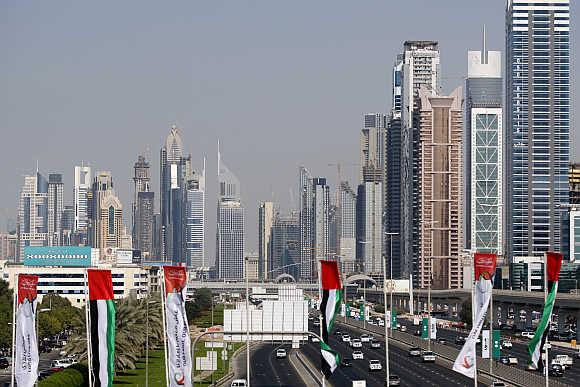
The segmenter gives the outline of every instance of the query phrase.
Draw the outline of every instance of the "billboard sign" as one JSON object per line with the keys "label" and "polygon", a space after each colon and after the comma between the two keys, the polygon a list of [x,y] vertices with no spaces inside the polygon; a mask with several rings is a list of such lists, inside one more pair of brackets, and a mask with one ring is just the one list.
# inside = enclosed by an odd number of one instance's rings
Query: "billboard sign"
{"label": "billboard sign", "polygon": [[120,265],[129,265],[133,263],[133,251],[129,249],[117,249],[116,252],[116,263]]}
{"label": "billboard sign", "polygon": [[24,266],[61,267],[90,267],[91,263],[92,251],[91,247],[77,246],[45,247],[40,247],[24,246]]}

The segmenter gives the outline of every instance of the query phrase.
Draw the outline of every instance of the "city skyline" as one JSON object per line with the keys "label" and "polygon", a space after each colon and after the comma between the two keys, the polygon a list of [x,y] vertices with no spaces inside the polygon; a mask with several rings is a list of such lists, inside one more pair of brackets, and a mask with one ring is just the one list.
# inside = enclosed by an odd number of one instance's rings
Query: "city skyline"
{"label": "city skyline", "polygon": [[[129,101],[125,112],[108,102],[100,100],[106,113],[94,118],[94,123],[81,118],[93,109],[68,98],[74,91],[89,99],[88,91],[73,85],[72,81],[82,79],[93,87],[92,75],[99,75],[96,79],[109,85],[108,72],[82,61],[89,70],[82,70],[72,58],[62,57],[62,64],[71,80],[61,85],[63,92],[56,94],[18,76],[17,66],[29,55],[16,42],[34,47],[33,37],[40,31],[46,32],[46,39],[61,37],[63,31],[55,26],[40,24],[42,28],[32,28],[30,24],[14,25],[31,11],[25,7],[6,7],[4,29],[11,33],[24,32],[12,41],[0,42],[10,58],[0,65],[0,74],[12,96],[3,93],[0,99],[11,98],[0,111],[0,127],[18,142],[25,133],[32,133],[40,140],[30,144],[30,153],[36,156],[3,171],[2,178],[9,183],[0,195],[0,229],[4,230],[8,219],[16,219],[17,200],[22,176],[32,174],[37,158],[43,174],[59,173],[63,175],[65,204],[71,204],[73,167],[84,162],[94,170],[110,170],[115,178],[117,194],[123,203],[125,225],[130,228],[132,188],[132,165],[137,155],[142,154],[151,162],[152,191],[158,192],[159,171],[157,151],[170,126],[176,123],[184,132],[184,153],[193,155],[193,170],[201,170],[201,159],[214,153],[216,140],[222,139],[222,147],[231,164],[240,164],[237,174],[244,183],[243,200],[246,211],[247,246],[251,250],[257,250],[257,206],[260,201],[272,200],[285,211],[299,207],[294,176],[299,165],[306,165],[314,176],[325,176],[333,188],[337,186],[336,170],[327,165],[339,161],[343,164],[343,174],[352,186],[356,186],[358,173],[356,147],[361,117],[367,110],[388,113],[392,105],[391,66],[404,40],[416,38],[438,40],[441,49],[442,83],[447,92],[467,74],[465,54],[481,40],[481,26],[487,24],[489,49],[504,52],[504,1],[497,0],[484,5],[450,1],[458,14],[470,12],[469,22],[451,16],[428,3],[416,2],[401,5],[399,12],[410,12],[424,22],[411,26],[385,24],[386,29],[353,23],[337,27],[330,23],[328,31],[336,34],[335,42],[341,42],[316,52],[328,40],[327,33],[309,23],[324,7],[315,5],[311,16],[303,15],[311,43],[307,43],[303,32],[293,36],[303,47],[297,47],[288,36],[290,25],[284,22],[278,26],[269,24],[273,37],[269,39],[256,37],[255,30],[239,20],[232,20],[242,25],[242,35],[248,34],[257,39],[261,48],[281,54],[276,37],[281,37],[287,52],[283,55],[310,53],[309,71],[301,62],[286,65],[275,60],[264,75],[256,73],[249,67],[252,62],[234,55],[231,66],[241,62],[240,75],[251,75],[252,84],[264,92],[273,76],[293,75],[290,79],[296,81],[295,65],[309,81],[308,90],[320,99],[307,105],[295,98],[291,100],[296,106],[288,107],[288,98],[264,105],[258,110],[245,103],[248,113],[241,112],[237,106],[231,113],[237,122],[226,129],[216,121],[213,108],[204,113],[201,108],[227,104],[238,91],[232,89],[220,94],[215,90],[224,90],[222,76],[229,65],[223,64],[210,78],[194,75],[194,69],[207,69],[207,64],[191,59],[191,50],[182,58],[189,66],[179,65],[174,75],[169,75],[175,67],[161,67],[158,74],[168,84],[154,83],[155,89],[164,94],[180,80],[189,79],[196,88],[216,82],[210,105],[205,104],[197,93],[191,94],[193,88],[176,87],[177,108],[153,97],[143,105]],[[123,27],[119,19],[111,24],[123,43],[138,42],[132,53],[146,59],[152,54],[141,45],[142,39],[133,38],[133,32],[145,30],[148,25],[143,19]],[[363,71],[356,71],[353,62],[347,59],[348,53],[363,50],[370,44],[384,47],[378,60]],[[267,135],[272,129],[260,120],[250,118],[254,114],[264,114],[264,106],[274,107],[267,114],[288,110],[287,121],[274,128],[276,136]],[[172,24],[174,8],[160,12],[161,33],[165,34],[189,28],[190,20],[180,19]],[[58,53],[68,50],[82,58],[82,40],[67,37],[58,43],[51,40],[57,51],[47,57],[59,64]],[[111,40],[111,35],[90,22],[78,28],[81,36],[94,42]],[[356,98],[337,98],[321,91],[338,78],[340,87],[355,90]],[[129,56],[122,56],[119,71],[111,73],[111,79],[117,79],[133,65],[150,73],[151,67],[146,62],[134,63]],[[27,98],[38,108],[38,119],[33,120],[21,114],[22,90],[28,90]],[[65,75],[57,67],[50,67],[36,75],[44,86],[51,86],[51,78],[60,79]],[[348,12],[363,12],[342,2],[328,15],[330,22],[343,20]],[[124,97],[137,95],[128,87],[145,75],[139,72],[118,85]],[[207,188],[206,213],[213,214],[207,205],[214,202],[217,187],[210,178]],[[81,125],[81,133],[100,133],[94,138],[95,146],[83,147],[82,136],[75,135]],[[3,142],[0,155],[5,166],[17,155]],[[191,46],[201,49],[199,57],[209,53],[212,59],[219,54],[195,39]],[[453,20],[462,31],[461,37],[434,20]],[[322,65],[334,58],[332,75],[313,82],[326,68]],[[211,259],[214,250],[212,232],[206,232],[207,255]],[[571,161],[578,160],[578,147],[572,130]],[[98,49],[103,58],[118,51],[118,46]],[[260,20],[273,12],[274,8],[266,7],[254,16]],[[376,16],[389,13],[388,4],[377,4]],[[211,5],[200,12],[204,17],[215,20]],[[341,114],[321,114],[332,103]],[[314,127],[318,130],[312,141],[298,141],[311,132]],[[208,215],[206,230],[214,230],[215,218]],[[47,111],[38,98],[56,96],[44,102],[54,110]],[[208,162],[207,176],[214,176],[216,165]],[[156,113],[133,114],[143,106]],[[575,50],[577,42],[571,30],[571,50]],[[119,15],[130,12],[128,6],[120,6]],[[307,89],[291,88],[293,97]],[[351,81],[345,81],[340,72],[350,73]],[[153,44],[163,53],[170,54],[154,40]],[[225,45],[224,36],[218,35],[216,40]],[[236,75],[236,90],[243,85]],[[22,82],[17,89],[13,83],[17,78]],[[83,6],[77,6],[68,12],[78,12]],[[578,12],[572,3],[571,17]],[[280,143],[288,144],[283,149],[274,147]],[[256,157],[247,158],[249,148]],[[228,13],[220,17],[230,20],[232,16]],[[571,128],[575,127],[576,118],[572,116]],[[171,52],[177,63],[179,53]],[[256,143],[263,145],[256,149],[250,146]],[[253,94],[262,104],[264,98]],[[56,10],[47,7],[48,15]],[[133,134],[139,127],[139,137]],[[157,196],[154,205],[159,210]],[[249,132],[243,128],[256,128]]]}

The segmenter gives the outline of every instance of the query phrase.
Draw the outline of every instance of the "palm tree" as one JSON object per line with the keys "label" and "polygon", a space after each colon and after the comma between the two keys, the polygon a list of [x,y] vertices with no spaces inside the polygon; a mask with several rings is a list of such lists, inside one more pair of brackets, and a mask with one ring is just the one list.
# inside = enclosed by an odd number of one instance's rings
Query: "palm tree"
{"label": "palm tree", "polygon": [[[150,297],[137,300],[132,298],[116,301],[115,366],[115,371],[122,371],[128,369],[136,369],[136,360],[144,355],[147,337],[147,303],[149,303],[148,317],[149,321],[149,347],[155,347],[163,343],[163,331],[161,309],[161,305],[158,297]],[[86,327],[84,318],[78,318],[73,324],[74,334],[65,349],[70,353],[77,353],[81,359],[86,359],[87,355]]]}

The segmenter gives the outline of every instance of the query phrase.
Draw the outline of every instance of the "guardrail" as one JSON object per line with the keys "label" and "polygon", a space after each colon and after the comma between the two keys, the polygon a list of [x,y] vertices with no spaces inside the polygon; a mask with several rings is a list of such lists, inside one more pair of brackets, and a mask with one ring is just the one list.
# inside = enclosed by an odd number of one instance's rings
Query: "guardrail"
{"label": "guardrail", "polygon": [[[545,382],[544,376],[538,373],[504,365],[498,362],[494,362],[494,371],[493,375],[479,365],[486,365],[489,361],[478,356],[477,360],[478,364],[478,373],[490,380],[500,380],[517,387],[544,386]],[[407,333],[396,330],[392,330],[389,338],[410,346],[417,346],[426,351],[428,345],[427,341]],[[452,363],[453,363],[459,354],[459,350],[436,342],[431,342],[431,350],[440,357]],[[365,329],[362,322],[347,319],[346,324],[342,319],[339,323],[347,325],[379,335],[384,337],[384,328],[370,325]],[[565,387],[567,385],[551,378],[550,383],[551,386]]]}
{"label": "guardrail", "polygon": [[318,386],[322,386],[322,384],[319,379],[321,375],[319,372],[314,372],[311,367],[311,365],[306,362],[302,357],[302,355],[298,352],[297,351],[296,356],[297,358],[310,375],[311,376],[313,380],[315,380]]}

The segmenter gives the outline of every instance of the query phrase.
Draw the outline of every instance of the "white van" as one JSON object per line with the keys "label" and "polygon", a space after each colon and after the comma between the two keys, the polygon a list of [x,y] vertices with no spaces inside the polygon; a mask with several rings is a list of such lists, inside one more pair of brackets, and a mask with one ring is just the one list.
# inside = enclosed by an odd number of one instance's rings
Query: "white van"
{"label": "white van", "polygon": [[247,385],[247,383],[245,379],[237,379],[233,380],[230,386],[231,387],[246,387]]}

